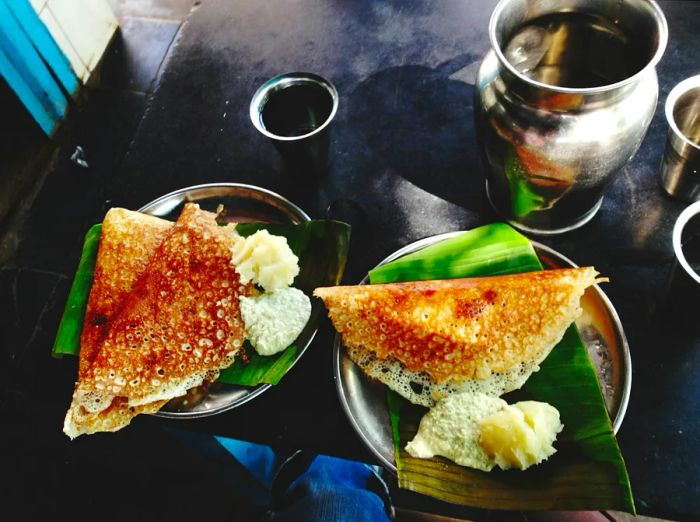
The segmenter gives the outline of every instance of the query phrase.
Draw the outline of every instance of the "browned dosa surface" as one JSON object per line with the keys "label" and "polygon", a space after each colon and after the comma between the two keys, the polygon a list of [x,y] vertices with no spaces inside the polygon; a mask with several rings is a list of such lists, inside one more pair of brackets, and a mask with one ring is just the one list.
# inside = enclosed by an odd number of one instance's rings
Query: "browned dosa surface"
{"label": "browned dosa surface", "polygon": [[103,339],[114,316],[125,297],[131,290],[138,276],[142,274],[152,256],[172,226],[172,222],[144,214],[120,208],[113,208],[107,212],[103,222],[93,281],[86,310],[83,329],[81,334],[80,361],[80,376],[84,375],[95,357],[99,344]]}
{"label": "browned dosa surface", "polygon": [[[243,345],[244,329],[240,317],[238,295],[250,293],[250,285],[240,285],[237,272],[230,262],[232,239],[228,232],[216,223],[214,214],[202,211],[195,204],[187,204],[177,222],[163,227],[157,224],[149,229],[148,238],[134,247],[133,238],[122,228],[116,227],[118,239],[101,255],[101,270],[96,272],[95,283],[98,293],[91,292],[91,331],[84,334],[86,353],[81,355],[81,371],[64,429],[71,435],[95,431],[112,431],[126,425],[135,414],[156,411],[168,399],[184,394],[187,389],[216,378],[220,369],[229,365]],[[124,276],[125,251],[136,248],[136,258],[125,263],[133,272]],[[157,242],[160,233],[164,236],[149,257],[147,249]],[[114,295],[98,295],[112,290]],[[108,234],[116,229],[107,227]]]}
{"label": "browned dosa surface", "polygon": [[341,333],[345,346],[371,350],[381,359],[394,358],[411,371],[425,371],[438,383],[451,379],[456,381],[488,377],[491,373],[507,371],[524,361],[538,360],[544,351],[550,349],[580,312],[579,301],[586,287],[595,283],[597,273],[592,267],[572,269],[549,270],[493,277],[456,279],[375,285],[344,286],[315,289],[314,295],[323,299],[335,328]]}

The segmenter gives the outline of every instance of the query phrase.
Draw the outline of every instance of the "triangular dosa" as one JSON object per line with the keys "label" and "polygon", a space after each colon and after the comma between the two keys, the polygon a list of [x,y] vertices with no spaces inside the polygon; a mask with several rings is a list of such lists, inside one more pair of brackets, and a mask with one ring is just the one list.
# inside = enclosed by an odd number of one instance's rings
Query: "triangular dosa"
{"label": "triangular dosa", "polygon": [[[102,336],[88,366],[82,367],[70,409],[63,430],[72,437],[92,430],[111,431],[126,424],[134,413],[155,411],[167,400],[182,395],[189,389],[216,378],[219,370],[230,365],[244,343],[244,329],[240,319],[238,296],[249,294],[250,287],[239,283],[238,274],[230,262],[232,239],[226,229],[218,226],[212,213],[201,211],[195,204],[187,204],[175,225],[171,227],[128,293],[122,300],[106,330],[91,335]],[[116,428],[109,423],[127,419]]]}
{"label": "triangular dosa", "polygon": [[[173,222],[122,208],[112,208],[106,214],[102,224],[99,247],[81,337],[79,359],[79,380],[86,376],[92,362],[99,351],[99,347],[125,298],[131,291],[136,280],[145,270],[150,259],[172,226]],[[126,398],[116,397],[108,408],[96,413],[89,412],[83,408],[72,408],[65,429],[71,436],[99,431],[115,431],[127,425],[135,415],[143,413],[155,413],[168,401],[157,401],[147,405],[129,408]]]}
{"label": "triangular dosa", "polygon": [[[399,367],[414,375],[422,375],[421,386],[443,386],[442,392],[452,392],[450,386],[466,383],[473,389],[486,392],[493,388],[494,396],[518,388],[561,339],[566,329],[581,313],[579,301],[585,289],[596,282],[597,271],[590,267],[571,269],[548,270],[493,277],[425,281],[376,285],[342,286],[315,289],[314,295],[323,299],[331,319],[350,355],[368,374],[390,385],[399,382],[394,389],[414,402],[430,406],[433,399],[423,397],[405,384]],[[492,376],[504,381],[494,384]]]}

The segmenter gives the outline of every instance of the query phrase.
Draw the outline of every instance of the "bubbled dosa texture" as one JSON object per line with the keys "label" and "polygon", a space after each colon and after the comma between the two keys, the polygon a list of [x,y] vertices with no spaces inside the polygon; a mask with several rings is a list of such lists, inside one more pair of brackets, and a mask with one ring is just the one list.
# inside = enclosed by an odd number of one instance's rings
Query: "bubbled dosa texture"
{"label": "bubbled dosa texture", "polygon": [[371,285],[319,288],[313,293],[324,301],[334,326],[342,336],[343,344],[353,352],[370,350],[380,359],[390,358],[400,361],[408,370],[426,372],[436,383],[488,378],[492,373],[502,373],[531,360],[541,361],[563,335],[566,329],[581,312],[579,301],[586,288],[596,282],[597,271],[590,267],[550,270],[484,278],[455,279]]}
{"label": "bubbled dosa texture", "polygon": [[[217,225],[214,214],[200,210],[196,204],[186,204],[175,225],[156,224],[148,219],[145,235],[138,226],[131,227],[132,236],[122,228],[123,237],[115,251],[103,253],[102,238],[86,318],[100,327],[81,339],[81,369],[71,405],[63,428],[70,437],[95,431],[113,431],[126,425],[136,413],[157,411],[167,400],[184,394],[189,389],[216,378],[219,370],[229,366],[243,346],[244,329],[240,316],[238,295],[250,295],[251,286],[240,284],[237,272],[230,262],[232,239],[227,229]],[[93,291],[101,291],[114,287],[123,293],[121,300],[112,304],[108,297],[93,296]],[[133,270],[132,275],[116,274],[100,262],[118,264],[121,270]],[[126,261],[124,257],[130,250],[139,260]],[[86,356],[82,354],[85,340],[95,344],[87,347]],[[98,277],[114,278],[108,282],[99,282]]]}
{"label": "bubbled dosa texture", "polygon": [[79,376],[85,376],[88,370],[119,306],[132,288],[137,277],[144,272],[149,260],[172,226],[172,222],[144,214],[120,208],[113,208],[108,211],[103,221],[98,253],[95,266],[93,283],[87,305],[83,329],[81,334],[79,360]]}

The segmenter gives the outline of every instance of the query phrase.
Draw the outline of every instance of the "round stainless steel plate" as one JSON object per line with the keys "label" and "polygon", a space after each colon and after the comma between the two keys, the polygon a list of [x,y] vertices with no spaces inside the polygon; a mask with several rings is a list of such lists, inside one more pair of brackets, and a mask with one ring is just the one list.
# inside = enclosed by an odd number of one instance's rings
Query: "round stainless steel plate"
{"label": "round stainless steel plate", "polygon": [[[179,215],[185,203],[190,202],[198,203],[202,209],[215,212],[221,204],[225,209],[224,219],[232,221],[251,221],[275,223],[298,223],[311,219],[304,211],[278,194],[255,186],[231,183],[218,183],[201,185],[184,188],[165,195],[141,207],[138,211],[174,221]],[[258,396],[271,387],[268,383],[252,387],[237,386],[215,382],[209,386],[202,397],[186,404],[172,402],[167,404],[155,415],[168,418],[197,418],[217,414],[239,406]],[[303,355],[316,333],[316,325],[309,324],[301,333],[297,342],[300,349],[293,364]]]}
{"label": "round stainless steel plate", "polygon": [[[615,433],[619,429],[625,414],[631,387],[631,362],[628,344],[619,318],[609,299],[597,285],[587,289],[582,299],[583,314],[576,322],[597,371],[599,381]],[[340,401],[352,425],[368,448],[387,469],[396,474],[392,433],[386,398],[386,386],[369,380],[349,358],[342,346],[340,335],[336,335],[334,343],[334,372]],[[547,246],[533,242],[536,252],[545,268],[576,267],[573,262]],[[387,257],[379,265],[385,264],[402,256],[458,234],[454,232],[430,237],[406,246]],[[369,278],[365,277],[359,284],[367,284]]]}

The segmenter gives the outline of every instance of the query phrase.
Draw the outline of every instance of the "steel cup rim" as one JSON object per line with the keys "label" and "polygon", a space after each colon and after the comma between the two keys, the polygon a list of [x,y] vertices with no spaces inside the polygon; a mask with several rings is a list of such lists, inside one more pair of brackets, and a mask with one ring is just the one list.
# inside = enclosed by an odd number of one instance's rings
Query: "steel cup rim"
{"label": "steel cup rim", "polygon": [[[329,80],[317,74],[297,71],[278,75],[264,82],[255,92],[250,102],[249,111],[250,119],[257,130],[272,140],[290,142],[299,141],[313,136],[322,132],[333,120],[337,112],[339,100],[337,89]],[[278,88],[282,88],[296,84],[311,83],[320,86],[330,94],[332,102],[331,113],[321,125],[309,133],[297,136],[281,136],[268,131],[261,123],[259,108],[263,107],[268,98],[269,94]]]}
{"label": "steel cup rim", "polygon": [[674,110],[679,98],[691,90],[696,88],[700,90],[700,75],[696,75],[688,78],[680,82],[670,91],[665,104],[665,114],[668,125],[673,132],[675,136],[688,146],[696,150],[700,151],[700,144],[694,142],[687,137],[679,128],[673,114]]}
{"label": "steel cup rim", "polygon": [[496,31],[496,26],[502,12],[506,6],[516,0],[500,0],[492,13],[489,24],[489,39],[491,47],[494,51],[500,64],[505,67],[508,71],[520,80],[534,87],[560,93],[585,95],[600,94],[618,89],[634,82],[655,68],[665,51],[668,41],[668,25],[664,14],[655,0],[644,0],[651,6],[659,32],[659,37],[655,53],[643,68],[636,73],[624,79],[614,83],[596,87],[581,88],[565,87],[548,84],[531,79],[519,72],[506,58],[498,42]]}
{"label": "steel cup rim", "polygon": [[682,233],[684,228],[690,220],[692,218],[700,214],[700,201],[696,201],[684,209],[675,222],[672,235],[672,242],[676,260],[683,269],[696,283],[700,284],[700,276],[690,265],[683,252],[681,240]]}

